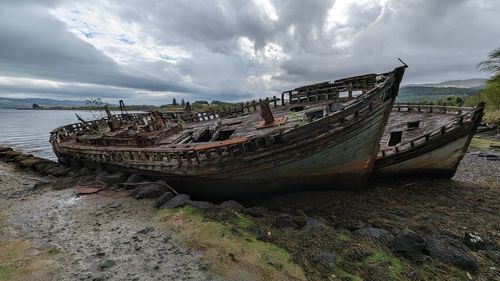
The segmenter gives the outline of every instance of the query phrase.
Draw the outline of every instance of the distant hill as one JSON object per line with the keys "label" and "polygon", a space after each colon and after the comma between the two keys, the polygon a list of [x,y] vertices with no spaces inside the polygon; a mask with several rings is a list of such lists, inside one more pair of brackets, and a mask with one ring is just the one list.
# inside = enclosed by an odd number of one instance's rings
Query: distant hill
{"label": "distant hill", "polygon": [[432,101],[449,96],[460,96],[460,97],[473,95],[485,87],[486,79],[468,79],[466,80],[454,80],[437,83],[415,84],[411,84],[403,85],[400,89],[397,101],[400,102],[413,102]]}
{"label": "distant hill", "polygon": [[487,79],[479,78],[474,78],[476,79],[454,80],[447,81],[436,83],[412,84],[409,84],[403,86],[405,87],[410,87],[414,86],[425,87],[446,88],[483,88],[486,84]]}
{"label": "distant hill", "polygon": [[31,108],[34,103],[38,104],[39,106],[46,107],[57,107],[55,106],[64,107],[72,107],[85,106],[87,102],[83,101],[79,101],[59,100],[40,98],[27,98],[23,99],[15,98],[8,98],[0,97],[0,108]]}

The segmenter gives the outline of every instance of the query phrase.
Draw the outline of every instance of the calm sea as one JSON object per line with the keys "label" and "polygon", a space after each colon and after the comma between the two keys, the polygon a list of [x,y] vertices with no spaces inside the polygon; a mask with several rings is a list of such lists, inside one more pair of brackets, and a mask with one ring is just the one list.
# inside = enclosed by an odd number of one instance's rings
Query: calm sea
{"label": "calm sea", "polygon": [[0,143],[29,152],[36,156],[55,160],[56,158],[52,151],[52,148],[49,142],[50,131],[60,126],[78,122],[75,113],[85,119],[90,118],[91,113],[84,111],[60,110],[28,110],[0,109]]}

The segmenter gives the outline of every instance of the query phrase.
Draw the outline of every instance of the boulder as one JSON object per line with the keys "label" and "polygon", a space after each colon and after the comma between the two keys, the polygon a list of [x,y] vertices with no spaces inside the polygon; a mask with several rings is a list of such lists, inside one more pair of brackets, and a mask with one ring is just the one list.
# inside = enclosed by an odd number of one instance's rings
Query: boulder
{"label": "boulder", "polygon": [[359,235],[369,237],[375,240],[377,240],[386,243],[390,243],[394,240],[394,236],[390,233],[387,230],[373,227],[366,227],[355,230],[354,233]]}
{"label": "boulder", "polygon": [[335,261],[336,259],[336,255],[333,253],[324,251],[322,252],[321,253],[321,259],[323,262],[328,264]]}
{"label": "boulder", "polygon": [[221,203],[219,206],[224,209],[235,212],[240,212],[244,210],[244,206],[243,206],[238,202],[234,200],[229,200]]}
{"label": "boulder", "polygon": [[54,176],[58,177],[62,177],[68,175],[72,170],[72,168],[64,166],[65,165],[58,165],[49,173],[52,174]]}
{"label": "boulder", "polygon": [[159,197],[155,200],[155,207],[158,208],[159,208],[168,201],[174,197],[174,194],[172,192],[168,191],[164,193]]}
{"label": "boulder", "polygon": [[310,217],[307,217],[304,226],[302,227],[302,231],[309,231],[317,227],[321,227],[326,225],[325,221],[322,219],[318,219]]}
{"label": "boulder", "polygon": [[6,152],[8,151],[12,151],[12,148],[5,146],[0,146],[0,153]]}
{"label": "boulder", "polygon": [[22,153],[18,151],[10,150],[12,151],[7,151],[3,153],[4,157],[9,160],[11,160],[21,155]]}
{"label": "boulder", "polygon": [[295,228],[296,226],[296,225],[293,219],[290,215],[286,214],[275,217],[275,221],[274,226],[278,228]]}
{"label": "boulder", "polygon": [[116,263],[114,260],[108,259],[104,261],[100,264],[100,268],[104,269],[107,268],[111,267],[117,264]]}
{"label": "boulder", "polygon": [[169,200],[160,207],[162,209],[171,209],[181,207],[189,203],[190,199],[190,196],[186,194],[180,194],[176,196],[175,196]]}
{"label": "boulder", "polygon": [[215,207],[216,206],[212,203],[207,201],[194,201],[190,200],[186,203],[188,204],[203,211],[206,211],[210,209]]}
{"label": "boulder", "polygon": [[107,175],[103,172],[99,174],[98,179],[98,180],[103,182],[109,185],[111,185],[125,182],[127,180],[128,176],[128,175],[122,172],[117,172],[113,174],[109,175],[110,174]]}
{"label": "boulder", "polygon": [[137,174],[133,174],[131,175],[127,178],[126,183],[138,183],[143,181],[144,179],[141,175]]}
{"label": "boulder", "polygon": [[391,248],[395,252],[401,253],[407,256],[412,257],[420,256],[426,244],[426,240],[423,237],[408,229],[406,229],[399,233],[395,238]]}
{"label": "boulder", "polygon": [[135,194],[135,198],[138,199],[155,199],[161,196],[165,193],[166,193],[166,190],[164,186],[157,183],[151,183],[149,184],[140,185],[140,186],[136,188],[138,190]]}
{"label": "boulder", "polygon": [[265,214],[265,210],[261,207],[252,207],[250,208],[246,208],[244,211],[245,214],[252,217],[261,217]]}
{"label": "boulder", "polygon": [[37,157],[31,157],[33,158],[28,158],[21,161],[20,162],[19,164],[24,167],[30,168],[31,169],[35,168],[35,166],[43,162],[45,162],[45,160]]}
{"label": "boulder", "polygon": [[464,242],[470,249],[475,250],[492,250],[496,249],[496,244],[494,240],[492,238],[486,237],[474,232],[466,232],[464,235]]}
{"label": "boulder", "polygon": [[478,268],[477,262],[473,257],[468,254],[466,246],[457,240],[444,235],[435,235],[427,238],[427,243],[425,247],[425,253],[442,261],[443,262],[454,265],[471,272],[477,272]]}

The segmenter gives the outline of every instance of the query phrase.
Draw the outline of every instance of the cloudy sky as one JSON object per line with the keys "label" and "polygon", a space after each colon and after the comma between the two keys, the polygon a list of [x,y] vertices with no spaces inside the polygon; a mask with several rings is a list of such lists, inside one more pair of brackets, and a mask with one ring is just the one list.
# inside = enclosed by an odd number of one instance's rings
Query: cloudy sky
{"label": "cloudy sky", "polygon": [[173,96],[190,100],[242,100],[273,95],[301,84],[330,80],[358,74],[387,71],[399,65],[398,56],[410,65],[404,83],[438,82],[445,80],[483,77],[487,74],[477,72],[474,66],[492,50],[500,46],[500,7],[497,0],[215,0],[164,1],[156,0],[87,1],[28,0],[0,0],[0,97],[42,97],[81,100],[91,97],[100,97],[112,102],[122,98],[129,104],[163,104],[171,102]]}

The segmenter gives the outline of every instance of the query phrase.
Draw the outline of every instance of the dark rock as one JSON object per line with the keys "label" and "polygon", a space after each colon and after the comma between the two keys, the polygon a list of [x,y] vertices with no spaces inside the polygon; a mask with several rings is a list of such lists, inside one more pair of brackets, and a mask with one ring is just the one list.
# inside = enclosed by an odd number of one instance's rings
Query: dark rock
{"label": "dark rock", "polygon": [[275,220],[274,226],[278,228],[295,228],[296,226],[296,225],[293,219],[288,214],[284,214],[284,215],[277,216]]}
{"label": "dark rock", "polygon": [[336,260],[336,258],[335,254],[328,252],[322,252],[321,255],[321,260],[326,263],[330,263]]}
{"label": "dark rock", "polygon": [[485,237],[480,235],[480,234],[473,232],[466,232],[464,236],[464,242],[470,249],[477,250],[493,250],[496,248],[496,244],[494,240],[491,238]]}
{"label": "dark rock", "polygon": [[64,166],[65,165],[59,165],[51,174],[54,176],[58,177],[62,177],[68,175],[72,170],[72,168]]}
{"label": "dark rock", "polygon": [[146,234],[151,232],[154,231],[154,228],[149,226],[147,227],[146,227],[137,232],[139,234]]}
{"label": "dark rock", "polygon": [[321,219],[312,218],[307,216],[305,225],[302,227],[302,231],[309,231],[314,228],[317,227],[321,227],[325,226],[325,221]]}
{"label": "dark rock", "polygon": [[101,173],[98,177],[98,180],[103,182],[109,185],[111,185],[125,182],[126,181],[128,177],[127,174],[126,174],[122,172],[116,172],[116,173],[109,175],[102,175],[105,173]]}
{"label": "dark rock", "polygon": [[126,183],[138,183],[143,181],[144,180],[143,176],[142,176],[138,174],[133,174],[131,175],[127,178]]}
{"label": "dark rock", "polygon": [[471,272],[475,272],[479,269],[477,263],[473,257],[468,254],[466,246],[459,241],[450,237],[442,235],[435,235],[427,238],[427,243],[425,247],[425,252],[432,257],[434,257],[446,263],[454,265],[464,269]]}
{"label": "dark rock", "polygon": [[384,229],[381,229],[373,227],[366,227],[355,230],[354,233],[361,235],[369,237],[373,239],[381,241],[385,243],[390,243],[394,240],[394,236]]}
{"label": "dark rock", "polygon": [[137,187],[138,190],[135,196],[136,199],[155,199],[161,196],[166,192],[165,187],[159,184],[155,183],[150,183],[152,184],[147,184]]}
{"label": "dark rock", "polygon": [[190,200],[186,203],[194,207],[205,211],[215,207],[216,206],[212,203],[207,201],[194,201]]}
{"label": "dark rock", "polygon": [[43,162],[45,162],[45,160],[37,157],[31,157],[33,158],[28,158],[21,161],[20,162],[19,164],[24,167],[31,168],[33,169],[35,166]]}
{"label": "dark rock", "polygon": [[236,212],[240,212],[244,210],[244,206],[243,206],[238,202],[233,200],[229,200],[221,203],[219,206],[224,209]]}
{"label": "dark rock", "polygon": [[250,208],[246,208],[244,211],[245,214],[250,216],[253,217],[261,217],[265,214],[265,210],[263,208],[259,207],[252,207]]}
{"label": "dark rock", "polygon": [[108,207],[110,208],[114,208],[113,209],[121,207],[122,204],[117,202],[114,202],[110,204],[109,205]]}
{"label": "dark rock", "polygon": [[86,167],[83,167],[78,170],[78,175],[82,176],[86,176],[93,175],[94,173],[94,171]]}
{"label": "dark rock", "polygon": [[0,152],[3,152],[12,151],[12,148],[5,146],[0,146]]}
{"label": "dark rock", "polygon": [[410,257],[415,257],[421,255],[422,251],[426,245],[426,241],[423,237],[408,229],[406,229],[400,233],[396,236],[392,245],[392,250],[395,252],[402,253]]}
{"label": "dark rock", "polygon": [[160,207],[169,200],[173,198],[174,196],[175,195],[171,192],[165,192],[164,194],[159,197],[155,200],[155,207],[158,208]]}
{"label": "dark rock", "polygon": [[116,263],[114,260],[108,259],[104,261],[100,264],[100,268],[105,269],[103,268],[108,268],[113,266],[117,264]]}
{"label": "dark rock", "polygon": [[179,194],[168,201],[159,208],[164,209],[169,209],[181,207],[187,204],[190,200],[190,196],[186,194]]}

